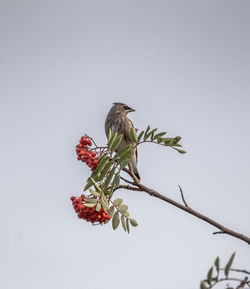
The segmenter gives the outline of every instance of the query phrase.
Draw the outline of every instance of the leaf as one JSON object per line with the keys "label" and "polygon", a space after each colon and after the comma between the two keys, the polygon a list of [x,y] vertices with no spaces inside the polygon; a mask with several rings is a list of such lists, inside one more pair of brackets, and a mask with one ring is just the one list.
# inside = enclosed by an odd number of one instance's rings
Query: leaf
{"label": "leaf", "polygon": [[167,146],[171,145],[171,141],[174,139],[171,138],[166,138],[162,139],[164,140],[164,145]]}
{"label": "leaf", "polygon": [[149,132],[145,135],[146,139],[147,139],[153,134],[154,130],[153,130]]}
{"label": "leaf", "polygon": [[130,155],[135,151],[131,148],[129,148],[129,149],[122,153],[117,163],[117,165],[119,165],[126,160],[129,159]]}
{"label": "leaf", "polygon": [[99,202],[96,206],[96,210],[97,212],[100,211],[101,207],[101,204]]}
{"label": "leaf", "polygon": [[201,280],[200,289],[208,289],[208,287],[206,285],[204,279],[202,282]]}
{"label": "leaf", "polygon": [[137,135],[134,127],[133,126],[130,130],[130,138],[132,142],[137,143],[138,141]]}
{"label": "leaf", "polygon": [[96,182],[92,177],[90,177],[97,191],[100,192],[101,190],[101,189]]}
{"label": "leaf", "polygon": [[92,178],[89,178],[86,185],[85,184],[84,191],[85,191],[89,189],[93,184],[92,180],[90,179]]}
{"label": "leaf", "polygon": [[177,143],[181,140],[181,136],[176,136],[174,139],[175,143]]}
{"label": "leaf", "polygon": [[213,271],[213,267],[212,266],[208,272],[207,277],[207,281],[210,286],[211,284]]}
{"label": "leaf", "polygon": [[128,211],[127,211],[123,213],[124,216],[128,218],[130,214],[129,213]]}
{"label": "leaf", "polygon": [[124,199],[118,198],[113,201],[114,206],[118,207],[119,206],[122,204],[123,200]]}
{"label": "leaf", "polygon": [[139,134],[138,139],[138,143],[140,141],[144,133],[144,131],[143,131]]}
{"label": "leaf", "polygon": [[131,148],[131,144],[128,144],[124,146],[120,149],[119,150],[114,156],[114,160],[118,159],[121,155],[122,153],[126,151],[130,148]]}
{"label": "leaf", "polygon": [[126,222],[125,218],[122,214],[121,219],[122,226],[125,232],[127,231]]}
{"label": "leaf", "polygon": [[109,160],[109,156],[106,152],[100,159],[97,167],[94,172],[92,176],[93,176],[93,177],[98,175],[98,174],[104,167]]}
{"label": "leaf", "polygon": [[113,216],[112,222],[112,226],[115,231],[119,225],[120,221],[120,219],[118,211],[117,210]]}
{"label": "leaf", "polygon": [[112,218],[112,217],[114,213],[114,206],[111,206],[107,211],[108,215]]}
{"label": "leaf", "polygon": [[112,131],[109,127],[108,138],[108,142],[109,142],[112,136]]}
{"label": "leaf", "polygon": [[156,128],[152,130],[151,139],[152,142],[154,139],[154,133],[156,132],[157,128]]}
{"label": "leaf", "polygon": [[168,132],[163,132],[156,134],[154,137],[154,139],[158,139],[158,138],[163,136]]}
{"label": "leaf", "polygon": [[148,137],[146,137],[149,130],[150,130],[150,127],[149,124],[145,132],[144,136],[144,140],[148,139],[146,138]]}
{"label": "leaf", "polygon": [[111,170],[107,177],[105,181],[105,187],[109,187],[108,186],[115,172],[116,168],[115,165]]}
{"label": "leaf", "polygon": [[107,203],[104,202],[102,198],[100,201],[100,202],[103,207],[106,211],[109,210],[109,205],[108,207]]}
{"label": "leaf", "polygon": [[128,209],[128,206],[125,204],[123,204],[118,207],[120,208],[118,208],[121,213],[125,213]]}
{"label": "leaf", "polygon": [[94,203],[85,203],[84,206],[87,207],[91,207],[89,208],[96,206],[96,204]]}
{"label": "leaf", "polygon": [[100,193],[95,191],[92,189],[89,190],[92,195],[96,197],[99,197],[100,195]]}
{"label": "leaf", "polygon": [[123,137],[123,134],[120,134],[113,143],[110,148],[110,153],[112,154],[116,149],[119,145],[120,144]]}
{"label": "leaf", "polygon": [[117,188],[120,184],[120,175],[118,174],[117,173],[114,179],[115,188],[116,186]]}
{"label": "leaf", "polygon": [[179,150],[177,149],[179,153],[184,154],[187,152],[184,150]]}
{"label": "leaf", "polygon": [[230,258],[226,266],[225,267],[224,272],[226,277],[228,277],[229,272],[235,256],[235,251]]}
{"label": "leaf", "polygon": [[120,170],[123,170],[128,164],[130,160],[126,160],[120,164]]}
{"label": "leaf", "polygon": [[138,224],[137,221],[133,219],[129,219],[131,225],[135,227],[139,225]]}
{"label": "leaf", "polygon": [[85,198],[84,200],[88,203],[97,203],[98,201],[98,199],[90,198]]}
{"label": "leaf", "polygon": [[217,257],[214,264],[215,264],[216,269],[219,274],[220,266],[220,261],[219,257]]}
{"label": "leaf", "polygon": [[112,145],[115,140],[117,136],[117,135],[116,131],[112,136],[110,140],[108,142],[108,149],[110,150]]}
{"label": "leaf", "polygon": [[120,181],[120,177],[119,173],[117,173],[114,178],[111,186],[111,190],[109,191],[113,192],[114,188],[119,186]]}
{"label": "leaf", "polygon": [[126,219],[126,225],[127,231],[129,234],[130,230],[129,221],[130,220]]}
{"label": "leaf", "polygon": [[113,163],[109,161],[105,166],[102,171],[99,178],[97,179],[100,181],[104,178],[110,169],[113,164]]}

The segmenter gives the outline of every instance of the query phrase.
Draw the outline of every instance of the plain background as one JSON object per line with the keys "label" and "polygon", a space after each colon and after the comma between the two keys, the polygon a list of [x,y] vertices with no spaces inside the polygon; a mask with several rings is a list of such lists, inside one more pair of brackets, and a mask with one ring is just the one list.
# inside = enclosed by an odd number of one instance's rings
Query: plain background
{"label": "plain background", "polygon": [[170,205],[142,193],[121,191],[116,195],[123,198],[131,214],[140,224],[128,235],[120,228],[113,232],[111,225],[95,226],[78,219],[69,200],[71,195],[80,195],[90,170],[76,159],[74,149],[81,136],[87,132],[101,145],[105,145],[104,120],[113,102],[125,102],[137,111],[129,115],[137,128],[144,129],[149,124],[173,136],[180,135],[187,154],[181,155],[171,149],[148,144],[139,148],[139,169],[143,183],[176,200],[181,201],[178,185],[182,186],[189,206],[237,231],[250,236],[250,200],[249,183],[250,161],[250,96],[250,0],[199,0],[149,1],[125,0],[21,1],[1,0],[0,5],[0,68],[1,184],[0,220],[1,230],[0,287],[7,289],[38,289],[51,288],[70,289],[129,288],[160,289],[197,288],[218,254],[223,265],[236,250],[235,267],[249,269],[250,263],[249,246],[242,241],[226,235],[211,235],[217,229]]}

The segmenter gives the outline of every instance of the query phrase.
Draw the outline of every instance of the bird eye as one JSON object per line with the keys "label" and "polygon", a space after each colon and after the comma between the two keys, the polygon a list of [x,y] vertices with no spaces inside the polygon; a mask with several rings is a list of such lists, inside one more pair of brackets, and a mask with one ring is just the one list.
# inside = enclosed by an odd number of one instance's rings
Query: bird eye
{"label": "bird eye", "polygon": [[126,106],[122,107],[126,110],[130,110],[130,107]]}

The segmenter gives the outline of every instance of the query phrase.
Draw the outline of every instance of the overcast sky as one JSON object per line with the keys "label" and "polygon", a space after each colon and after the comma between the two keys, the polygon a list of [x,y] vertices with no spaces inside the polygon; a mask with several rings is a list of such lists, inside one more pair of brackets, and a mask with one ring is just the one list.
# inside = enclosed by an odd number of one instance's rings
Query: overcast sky
{"label": "overcast sky", "polygon": [[249,188],[250,152],[250,0],[184,0],[162,1],[130,0],[28,1],[0,0],[0,71],[1,181],[0,224],[1,228],[0,249],[0,287],[6,289],[96,289],[105,288],[134,289],[197,288],[218,254],[224,264],[236,250],[235,267],[250,269],[250,247],[242,241],[226,235],[211,235],[217,229],[170,205],[142,193],[121,191],[117,193],[129,207],[130,213],[140,224],[128,235],[120,228],[113,232],[111,225],[95,226],[78,219],[69,200],[71,196],[81,194],[90,170],[76,159],[74,148],[82,135],[87,132],[101,145],[105,145],[104,121],[113,102],[124,102],[136,110],[130,117],[137,128],[144,129],[149,124],[173,136],[180,135],[187,154],[181,155],[171,149],[148,144],[139,148],[139,170],[143,183],[176,200],[181,201],[178,185],[182,186],[188,204],[193,208],[238,232],[250,235],[250,192]]}

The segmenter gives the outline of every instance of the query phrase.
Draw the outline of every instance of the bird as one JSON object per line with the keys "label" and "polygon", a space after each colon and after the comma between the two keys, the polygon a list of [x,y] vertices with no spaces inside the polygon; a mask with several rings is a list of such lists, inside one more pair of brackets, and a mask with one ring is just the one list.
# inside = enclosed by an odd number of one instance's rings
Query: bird
{"label": "bird", "polygon": [[[123,136],[122,140],[117,149],[119,150],[119,149],[128,144],[136,144],[131,141],[130,136],[130,129],[134,126],[131,120],[127,117],[128,113],[136,111],[134,109],[123,103],[117,102],[115,102],[111,108],[106,118],[105,125],[105,133],[108,138],[109,130],[111,130],[112,134],[116,132],[118,135],[123,134]],[[131,155],[130,160],[133,170],[134,174],[140,182],[140,176],[138,172],[137,165],[137,160],[138,156],[137,152],[137,148],[135,146],[134,151],[135,152]]]}

